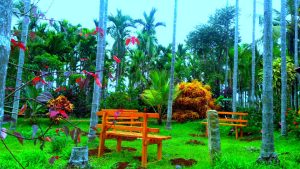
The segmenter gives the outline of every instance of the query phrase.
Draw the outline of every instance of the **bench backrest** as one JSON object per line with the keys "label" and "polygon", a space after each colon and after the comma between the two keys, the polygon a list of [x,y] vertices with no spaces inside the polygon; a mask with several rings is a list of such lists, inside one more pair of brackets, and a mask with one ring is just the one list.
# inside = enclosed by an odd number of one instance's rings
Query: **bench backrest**
{"label": "bench backrest", "polygon": [[[155,118],[155,119],[159,118],[159,114],[157,113],[143,113],[135,111],[129,111],[124,109],[123,111],[112,111],[102,110],[98,112],[97,113],[98,116],[102,116],[102,124],[98,124],[97,127],[101,128],[104,132],[112,129],[118,131],[128,131],[133,132],[142,133],[142,137],[147,137],[148,132],[149,133],[157,133],[159,132],[159,128],[149,128],[148,125],[148,119],[151,118]],[[139,121],[130,121],[124,122],[124,119],[131,119],[139,119]],[[137,126],[133,124],[142,124],[139,126]]]}
{"label": "bench backrest", "polygon": [[246,123],[249,121],[242,118],[248,115],[248,113],[238,112],[218,112],[219,117],[219,121],[222,122],[230,122],[244,124],[248,124]]}

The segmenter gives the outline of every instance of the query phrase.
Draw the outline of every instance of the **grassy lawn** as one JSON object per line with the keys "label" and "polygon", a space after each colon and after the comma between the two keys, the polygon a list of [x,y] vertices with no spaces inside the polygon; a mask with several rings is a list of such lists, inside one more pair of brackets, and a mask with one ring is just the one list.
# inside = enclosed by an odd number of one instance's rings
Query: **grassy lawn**
{"label": "grassy lawn", "polygon": [[[263,168],[299,168],[300,164],[300,150],[299,141],[292,136],[283,139],[277,131],[275,134],[275,148],[280,160],[280,165],[275,166],[259,165],[255,163],[260,153],[261,140],[257,140],[251,141],[235,140],[235,136],[228,136],[229,129],[221,125],[221,143],[222,157],[215,167],[211,167],[209,157],[207,138],[203,137],[200,131],[203,127],[199,121],[190,122],[182,124],[173,123],[171,131],[165,130],[163,126],[157,126],[154,121],[149,123],[151,127],[161,127],[161,135],[168,135],[172,136],[172,140],[167,140],[163,142],[163,159],[160,161],[156,161],[156,145],[150,145],[148,149],[148,168],[153,169],[173,169],[176,167],[171,164],[170,160],[176,158],[193,159],[198,162],[190,167],[181,167],[186,168],[204,169],[207,168],[230,168],[234,169],[239,168],[243,169],[248,168],[254,168],[258,169]],[[31,141],[24,140],[24,144],[22,146],[15,137],[9,136],[4,140],[19,161],[27,168],[32,169],[51,168],[58,169],[66,168],[70,156],[71,148],[75,145],[70,138],[66,138],[62,131],[59,137],[54,130],[68,124],[62,123],[53,127],[48,134],[51,136],[52,142],[46,142],[44,150],[40,150],[40,146],[39,141],[36,145]],[[104,157],[98,158],[95,156],[89,156],[89,162],[92,168],[101,168],[106,169],[115,168],[117,162],[129,162],[128,168],[138,168],[140,161],[133,157],[141,156],[141,140],[127,142],[123,142],[122,146],[135,148],[138,150],[133,152],[125,150],[119,153],[115,152],[116,141],[112,140],[108,140],[105,145],[113,151],[104,155]],[[13,168],[20,168],[5,148],[3,144],[0,144],[1,153],[0,154],[0,169]],[[32,132],[31,126],[28,120],[20,119],[17,131],[26,137],[31,137]],[[83,130],[88,131],[89,123],[88,119],[83,121],[77,121],[73,122]],[[89,149],[96,149],[98,145],[98,138],[92,142],[88,143]],[[42,126],[43,130],[45,130],[50,121],[43,119],[39,122]],[[56,155],[60,157],[52,165],[48,163],[49,158]],[[81,145],[87,145],[87,138],[83,135]],[[203,144],[186,144],[191,140],[196,140]],[[58,146],[65,147],[60,151],[54,151]],[[8,123],[3,126],[8,128]]]}

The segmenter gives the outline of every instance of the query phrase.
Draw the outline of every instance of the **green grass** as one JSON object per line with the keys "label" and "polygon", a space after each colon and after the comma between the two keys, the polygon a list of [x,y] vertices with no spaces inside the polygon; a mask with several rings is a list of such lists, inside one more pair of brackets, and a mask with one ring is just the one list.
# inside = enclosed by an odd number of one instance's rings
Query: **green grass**
{"label": "green grass", "polygon": [[[280,160],[280,165],[259,165],[255,163],[260,153],[261,140],[248,142],[239,140],[235,140],[235,136],[228,136],[227,134],[230,129],[223,126],[221,128],[221,149],[222,155],[220,160],[213,168],[210,163],[207,141],[206,137],[194,137],[189,134],[203,134],[199,131],[204,128],[198,121],[181,124],[175,123],[172,124],[172,130],[165,130],[164,126],[158,126],[154,121],[149,123],[151,127],[157,127],[161,128],[160,134],[172,136],[172,139],[163,142],[163,159],[160,161],[156,161],[156,145],[150,145],[148,149],[148,157],[149,161],[148,166],[149,169],[173,169],[176,167],[171,165],[170,160],[176,158],[195,159],[198,163],[190,167],[182,167],[187,168],[204,169],[208,168],[225,169],[223,168],[242,169],[260,169],[299,168],[300,164],[299,141],[292,136],[283,139],[277,131],[275,134],[275,148]],[[40,144],[34,145],[33,141],[24,141],[24,145],[21,145],[16,138],[9,136],[4,140],[16,157],[26,168],[31,169],[51,168],[58,169],[66,168],[72,148],[74,144],[70,138],[66,138],[62,132],[60,137],[55,134],[55,129],[68,124],[61,123],[60,125],[55,126],[50,130],[49,135],[53,140],[53,143],[47,141],[44,150],[39,149]],[[135,156],[141,156],[141,141],[139,140],[128,142],[123,142],[122,146],[137,148],[136,152],[123,151],[119,153],[115,152],[116,140],[108,140],[105,145],[114,152],[105,154],[102,158],[93,157],[89,157],[89,161],[91,168],[109,169],[114,167],[117,162],[129,162],[132,169],[136,168],[140,165],[139,161],[133,158]],[[20,168],[5,148],[3,144],[0,144],[0,169],[13,168]],[[31,126],[28,120],[19,119],[17,131],[24,136],[31,137]],[[88,145],[90,150],[98,147],[98,138],[92,142],[87,144],[87,138],[83,136],[81,145]],[[89,123],[87,120],[82,122],[75,122],[82,130],[88,131]],[[190,139],[205,142],[205,145],[196,145],[186,144]],[[38,122],[42,124],[42,128],[45,130],[49,122],[46,118]],[[60,140],[62,148],[60,153],[60,148],[55,150],[54,140]],[[55,161],[53,165],[48,163],[49,158],[58,155],[59,159]],[[4,125],[8,129],[8,124]],[[63,144],[66,139],[66,145]]]}

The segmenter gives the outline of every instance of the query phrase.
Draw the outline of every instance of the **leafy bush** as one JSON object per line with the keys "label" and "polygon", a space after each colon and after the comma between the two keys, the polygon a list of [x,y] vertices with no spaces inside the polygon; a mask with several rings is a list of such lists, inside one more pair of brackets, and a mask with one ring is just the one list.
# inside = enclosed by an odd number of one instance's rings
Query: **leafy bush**
{"label": "leafy bush", "polygon": [[[191,81],[193,82],[183,82],[179,84],[179,89],[181,93],[174,103],[174,112],[181,112],[181,114],[185,114],[185,111],[181,111],[184,110],[188,110],[192,112],[197,112],[198,114],[197,118],[205,118],[206,116],[206,111],[210,109],[218,109],[219,107],[215,105],[215,99],[212,98],[211,87],[208,85],[204,85],[200,82],[196,80]],[[187,118],[188,119],[194,119],[195,117],[194,115],[190,113],[189,115],[180,115],[183,119]],[[178,114],[174,113],[174,114],[178,116]]]}
{"label": "leafy bush", "polygon": [[62,152],[63,148],[67,147],[66,146],[67,141],[65,137],[55,136],[57,137],[52,138],[51,145],[51,152],[56,153]]}
{"label": "leafy bush", "polygon": [[182,123],[187,121],[190,120],[195,120],[200,118],[199,114],[196,112],[194,112],[190,110],[180,110],[182,111],[176,110],[177,111],[173,113],[172,119],[177,121],[178,122]]}
{"label": "leafy bush", "polygon": [[245,107],[247,108],[242,107],[238,107],[237,110],[239,112],[249,113],[247,114],[249,115],[244,118],[247,120],[248,120],[248,126],[243,129],[245,133],[252,134],[260,134],[258,135],[262,134],[260,133],[262,125],[262,113],[257,108],[253,107]]}
{"label": "leafy bush", "polygon": [[104,108],[114,108],[119,109],[117,108],[130,109],[137,109],[139,106],[138,102],[138,98],[132,97],[127,94],[128,93],[122,92],[112,92],[114,93],[110,93],[110,95],[103,101],[102,106]]}

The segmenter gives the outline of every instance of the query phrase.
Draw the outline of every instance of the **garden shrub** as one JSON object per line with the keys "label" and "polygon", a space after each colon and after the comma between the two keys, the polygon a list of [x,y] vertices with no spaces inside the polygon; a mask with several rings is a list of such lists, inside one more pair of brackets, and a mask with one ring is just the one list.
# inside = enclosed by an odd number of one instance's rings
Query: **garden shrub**
{"label": "garden shrub", "polygon": [[103,102],[101,107],[105,108],[109,108],[120,109],[118,108],[127,109],[137,109],[139,107],[138,100],[139,99],[129,96],[127,93],[123,92],[112,92],[114,93],[110,93],[108,97],[105,98]]}
{"label": "garden shrub", "polygon": [[250,134],[259,135],[261,134],[262,122],[262,113],[257,108],[253,107],[237,107],[237,111],[240,112],[248,113],[248,116],[245,116],[245,119],[248,120],[248,124],[247,127],[243,128],[245,134]]}
{"label": "garden shrub", "polygon": [[56,153],[62,152],[63,148],[67,147],[66,146],[67,141],[65,137],[55,136],[57,137],[52,138],[51,145],[51,152]]}
{"label": "garden shrub", "polygon": [[[173,118],[179,120],[177,121],[183,122],[187,120],[192,120],[206,117],[206,111],[212,109],[217,109],[220,107],[215,105],[215,99],[212,98],[211,87],[208,85],[204,85],[200,82],[196,80],[191,81],[193,82],[181,82],[179,85],[179,89],[181,92],[179,96],[177,98],[174,103],[174,109]],[[192,112],[196,112],[198,115],[194,113]]]}

